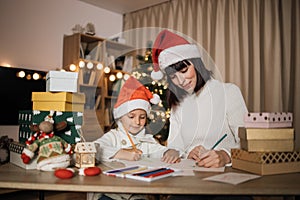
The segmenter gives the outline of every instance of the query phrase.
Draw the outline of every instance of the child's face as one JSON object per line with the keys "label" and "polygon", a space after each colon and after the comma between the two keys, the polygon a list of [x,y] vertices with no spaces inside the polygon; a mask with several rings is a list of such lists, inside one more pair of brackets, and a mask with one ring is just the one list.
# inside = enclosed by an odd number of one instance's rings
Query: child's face
{"label": "child's face", "polygon": [[135,135],[144,128],[145,124],[146,124],[147,116],[146,111],[141,109],[138,109],[134,110],[121,117],[120,119],[125,129],[129,131],[131,134]]}

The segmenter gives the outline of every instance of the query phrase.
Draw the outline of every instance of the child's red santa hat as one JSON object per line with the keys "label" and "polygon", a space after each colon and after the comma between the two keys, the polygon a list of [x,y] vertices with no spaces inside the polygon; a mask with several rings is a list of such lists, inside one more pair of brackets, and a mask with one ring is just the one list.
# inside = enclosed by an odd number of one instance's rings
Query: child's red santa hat
{"label": "child's red santa hat", "polygon": [[160,80],[163,76],[163,72],[165,68],[180,61],[187,59],[200,57],[200,53],[198,49],[197,45],[189,43],[187,40],[180,36],[167,30],[163,30],[157,36],[152,48],[152,52],[153,70],[151,74],[151,77],[156,80]]}
{"label": "child's red santa hat", "polygon": [[160,100],[160,98],[157,94],[153,94],[143,85],[137,80],[133,77],[131,76],[124,84],[121,89],[116,103],[114,106],[114,112],[113,110],[114,118],[117,119],[133,110],[137,109],[141,109],[145,110],[147,114],[149,114],[151,107],[150,102],[153,104],[158,104]]}

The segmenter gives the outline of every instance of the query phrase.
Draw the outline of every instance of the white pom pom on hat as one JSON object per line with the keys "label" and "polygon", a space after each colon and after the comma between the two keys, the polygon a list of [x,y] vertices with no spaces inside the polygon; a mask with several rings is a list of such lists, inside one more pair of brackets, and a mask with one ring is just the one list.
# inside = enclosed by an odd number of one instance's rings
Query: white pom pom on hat
{"label": "white pom pom on hat", "polygon": [[164,75],[162,71],[160,70],[156,71],[154,69],[151,73],[151,75],[152,79],[157,80],[161,80],[162,79]]}
{"label": "white pom pom on hat", "polygon": [[160,98],[159,95],[155,94],[153,94],[153,98],[150,99],[150,102],[153,104],[158,104],[160,102]]}
{"label": "white pom pom on hat", "polygon": [[156,80],[159,80],[163,78],[163,73],[166,67],[167,67],[180,61],[187,59],[201,57],[201,55],[197,46],[197,45],[189,43],[187,40],[180,36],[167,30],[163,30],[157,36],[152,48],[153,71],[151,74],[151,77]]}
{"label": "white pom pom on hat", "polygon": [[113,115],[114,113],[114,118],[117,119],[126,114],[136,109],[141,109],[145,110],[147,114],[149,114],[151,109],[150,101],[153,104],[158,104],[160,101],[160,97],[156,94],[152,94],[145,86],[141,84],[138,80],[131,76],[124,84],[121,89],[116,103],[114,106]]}

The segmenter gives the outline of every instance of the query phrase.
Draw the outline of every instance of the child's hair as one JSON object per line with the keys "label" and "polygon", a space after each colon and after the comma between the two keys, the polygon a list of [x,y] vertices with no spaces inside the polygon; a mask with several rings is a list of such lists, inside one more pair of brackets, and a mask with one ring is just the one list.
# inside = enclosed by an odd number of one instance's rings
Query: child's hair
{"label": "child's hair", "polygon": [[206,69],[206,68],[203,63],[201,58],[197,58],[193,58],[180,61],[167,67],[165,70],[167,76],[167,80],[169,85],[167,92],[167,100],[168,104],[170,107],[178,105],[183,99],[187,94],[187,92],[183,89],[182,89],[173,83],[170,77],[173,74],[192,64],[194,65],[196,72],[197,78],[197,82],[195,87],[194,92],[198,92],[205,84],[208,80],[210,80],[212,76],[212,72]]}

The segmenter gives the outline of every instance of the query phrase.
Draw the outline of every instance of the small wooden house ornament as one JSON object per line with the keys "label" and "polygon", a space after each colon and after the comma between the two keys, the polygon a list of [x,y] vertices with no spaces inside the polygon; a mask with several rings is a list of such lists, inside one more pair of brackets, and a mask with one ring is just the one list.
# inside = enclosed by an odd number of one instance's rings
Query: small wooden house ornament
{"label": "small wooden house ornament", "polygon": [[75,165],[76,167],[81,168],[94,167],[95,165],[95,160],[96,148],[94,143],[92,142],[78,142],[75,147],[76,159]]}

